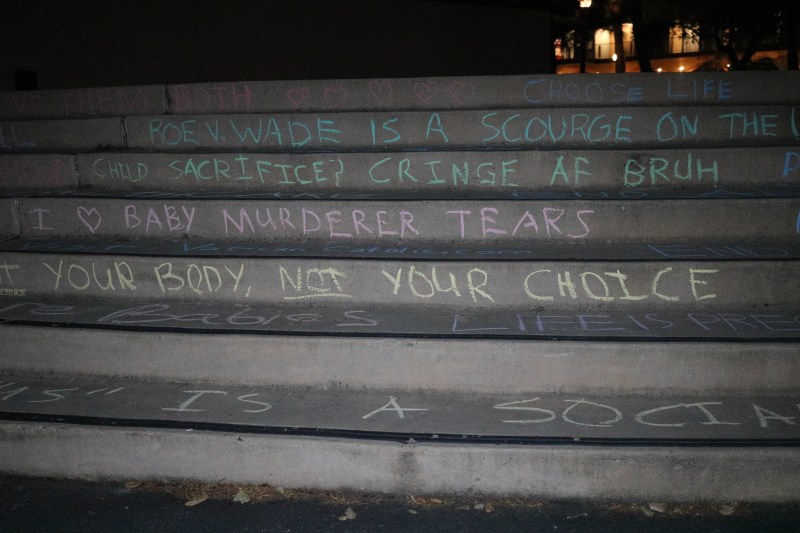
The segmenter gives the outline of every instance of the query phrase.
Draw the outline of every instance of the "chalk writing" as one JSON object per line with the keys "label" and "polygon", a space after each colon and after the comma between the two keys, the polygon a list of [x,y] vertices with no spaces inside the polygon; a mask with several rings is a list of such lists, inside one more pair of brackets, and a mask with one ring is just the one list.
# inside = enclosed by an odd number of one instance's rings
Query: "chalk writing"
{"label": "chalk writing", "polygon": [[[536,207],[523,203],[488,205],[478,203],[460,204],[469,208],[448,209],[442,204],[409,203],[406,209],[397,207],[396,203],[358,203],[350,207],[332,208],[340,204],[204,202],[197,204],[182,202],[117,203],[112,201],[97,201],[92,205],[66,205],[62,201],[32,200],[23,204],[25,232],[45,233],[49,236],[89,233],[93,235],[122,235],[171,236],[211,238],[221,235],[244,238],[271,235],[277,237],[310,239],[400,242],[415,239],[506,240],[547,239],[580,240],[590,236],[591,228],[598,225],[598,215],[606,219],[617,211],[612,207],[601,214],[569,204],[562,208],[552,204]],[[52,220],[53,212],[65,212],[75,211],[76,224],[64,219],[56,228]]]}
{"label": "chalk writing", "polygon": [[382,104],[392,99],[394,88],[392,80],[385,79],[369,80],[368,83],[368,88],[376,104]]}
{"label": "chalk writing", "polygon": [[308,87],[296,87],[286,90],[286,98],[294,109],[299,109],[308,98],[309,96],[309,91]]}
{"label": "chalk writing", "polygon": [[176,117],[129,117],[125,119],[128,133],[128,149],[239,149],[273,151],[284,149],[308,151],[335,151],[344,146],[350,151],[467,148],[559,146],[568,147],[628,147],[653,145],[688,146],[703,143],[722,146],[752,143],[762,146],[794,145],[800,136],[795,109],[784,105],[773,108],[761,107],[734,109],[723,114],[712,108],[629,108],[540,110],[452,111],[393,113],[374,113],[360,112],[325,115],[311,113],[287,115],[204,115]]}
{"label": "chalk writing", "polygon": [[3,253],[0,262],[19,267],[7,270],[16,287],[43,294],[54,293],[113,297],[131,291],[139,298],[194,300],[198,297],[220,302],[256,298],[258,302],[280,302],[286,299],[353,298],[367,305],[429,301],[433,306],[443,303],[467,309],[508,309],[534,307],[545,304],[554,309],[572,308],[581,304],[614,303],[615,308],[640,309],[647,303],[704,313],[728,306],[738,307],[742,301],[765,302],[777,306],[794,304],[793,293],[798,281],[792,276],[797,266],[791,261],[768,261],[740,263],[720,262],[687,263],[681,262],[611,263],[488,261],[483,262],[381,261],[333,259],[319,260],[297,259],[214,259],[26,254],[22,253]]}
{"label": "chalk writing", "polygon": [[390,396],[389,401],[387,404],[362,416],[362,419],[367,419],[379,413],[388,411],[396,414],[399,419],[405,419],[405,412],[414,412],[427,411],[430,409],[424,408],[402,408],[398,405],[396,396]]}
{"label": "chalk writing", "polygon": [[659,186],[661,182],[668,183],[676,180],[686,182],[693,182],[702,183],[709,180],[715,188],[719,181],[719,163],[715,160],[704,164],[702,159],[695,156],[689,151],[685,156],[680,159],[669,160],[664,158],[652,157],[643,154],[642,157],[628,159],[625,164],[624,183],[626,187],[638,187],[642,185],[653,187]]}
{"label": "chalk writing", "polygon": [[77,206],[77,216],[84,225],[86,227],[94,234],[100,226],[102,221],[102,217],[96,207],[91,207]]}
{"label": "chalk writing", "polygon": [[656,136],[658,141],[665,142],[680,140],[694,139],[698,136],[699,120],[699,116],[696,114],[692,117],[685,115],[679,115],[669,111],[661,116],[656,123]]}
{"label": "chalk writing", "polygon": [[571,313],[561,312],[557,314],[536,313],[532,314],[521,313],[477,321],[461,315],[452,316],[450,332],[456,334],[479,334],[496,333],[536,334],[619,335],[623,336],[650,335],[664,337],[689,333],[697,335],[718,334],[724,335],[743,334],[763,335],[767,333],[794,334],[800,333],[800,314],[687,313],[680,315],[653,312],[631,313]]}
{"label": "chalk writing", "polygon": [[776,258],[787,257],[792,254],[787,250],[775,247],[759,246],[739,246],[735,245],[719,246],[673,245],[665,244],[657,245],[652,243],[646,246],[658,256],[673,259],[704,259],[727,258]]}
{"label": "chalk writing", "polygon": [[[227,391],[221,390],[188,390],[182,392],[193,395],[176,407],[162,407],[161,411],[190,412],[202,412],[207,410],[194,407],[188,407],[193,404],[200,398],[207,394],[212,394],[227,395]],[[252,399],[260,394],[258,393],[251,393],[235,397],[240,402],[244,402],[248,404],[257,404],[259,408],[241,409],[246,413],[261,413],[269,410],[273,407],[270,403]]]}
{"label": "chalk writing", "polygon": [[131,87],[112,87],[77,89],[73,90],[0,92],[0,114],[28,119],[35,118],[70,118],[155,113],[164,111],[163,96],[163,87],[151,86],[135,86]]}
{"label": "chalk writing", "polygon": [[[619,423],[625,418],[622,410],[609,404],[583,399],[565,399],[560,401],[569,405],[564,408],[554,407],[550,398],[542,402],[540,397],[495,404],[493,409],[517,412],[517,418],[501,420],[506,424],[546,424],[558,418],[567,424],[588,427],[611,427]],[[725,412],[722,401],[705,401],[701,402],[687,402],[659,406],[634,413],[630,416],[635,423],[651,427],[676,428],[699,425],[706,426],[739,426],[742,422],[720,420],[720,411]],[[762,408],[755,404],[751,404],[753,412],[758,419],[760,428],[768,428],[768,419],[780,420],[789,425],[795,425],[793,417],[784,417],[771,412],[769,418],[763,416]],[[550,408],[542,407],[543,403]]]}
{"label": "chalk writing", "polygon": [[[479,210],[480,226],[480,234],[483,238],[508,235],[514,237],[520,233],[524,234],[527,230],[539,234],[540,226],[548,238],[565,233],[559,228],[558,223],[567,211],[559,208],[545,207],[540,210],[525,210],[513,226],[502,229],[496,226],[497,222],[496,218],[499,213],[498,209],[494,207],[484,207]],[[574,216],[582,228],[582,232],[578,234],[566,233],[567,237],[571,239],[580,239],[589,235],[590,229],[585,219],[595,210],[585,209],[575,211]],[[461,239],[465,238],[466,221],[470,219],[474,222],[476,218],[471,210],[455,210],[446,212],[447,215],[452,215],[458,218]]]}
{"label": "chalk writing", "polygon": [[180,210],[176,205],[163,204],[163,209],[147,208],[146,213],[141,213],[135,205],[126,205],[123,209],[126,229],[135,229],[143,225],[146,233],[151,232],[151,227],[157,227],[159,231],[191,231],[193,221],[195,214],[195,207],[179,206]]}
{"label": "chalk writing", "polygon": [[25,316],[36,317],[72,316],[78,314],[78,311],[74,305],[57,305],[35,302],[25,302],[7,306],[0,308],[0,314],[20,314]]}
{"label": "chalk writing", "polygon": [[557,77],[542,77],[531,79],[525,84],[523,92],[525,100],[531,104],[537,105],[541,104],[548,105],[592,103],[608,102],[615,103],[641,103],[645,98],[644,86],[619,82],[609,83],[594,82],[586,84],[573,79],[567,82]]}
{"label": "chalk writing", "polygon": [[723,102],[731,100],[734,95],[734,81],[728,80],[708,78],[687,78],[681,76],[679,77],[667,77],[666,97],[673,100],[682,101]]}
{"label": "chalk writing", "polygon": [[434,80],[425,82],[419,81],[414,84],[414,94],[422,103],[427,103],[435,96],[438,91],[438,82]]}
{"label": "chalk writing", "polygon": [[[800,171],[800,154],[784,148],[749,148],[747,158],[737,149],[712,149],[632,151],[580,150],[565,152],[534,151],[488,152],[342,153],[336,155],[235,153],[231,154],[97,154],[76,156],[82,183],[93,187],[72,194],[101,195],[109,189],[128,197],[168,196],[190,198],[211,197],[218,191],[229,197],[275,198],[347,196],[351,198],[400,195],[406,198],[447,194],[452,198],[473,191],[500,197],[533,198],[638,198],[668,196],[698,197],[710,193],[717,197],[748,195],[752,197],[797,195],[792,180]],[[0,156],[0,173],[4,162],[32,156]],[[399,137],[395,134],[387,134],[387,142]],[[52,192],[59,195],[70,194],[69,190]]]}
{"label": "chalk writing", "polygon": [[566,115],[548,113],[526,117],[521,113],[512,114],[504,118],[504,114],[499,112],[491,112],[483,115],[480,123],[488,130],[487,135],[481,139],[482,143],[487,144],[500,141],[511,144],[524,142],[529,143],[584,142],[589,144],[613,142],[628,143],[632,142],[630,124],[633,119],[632,115],[619,113],[615,114],[600,113],[595,115],[584,113],[577,113]]}
{"label": "chalk writing", "polygon": [[348,95],[347,91],[341,83],[325,88],[323,95],[327,106],[335,108],[343,106],[348,99]]}
{"label": "chalk writing", "polygon": [[19,128],[14,123],[0,123],[0,152],[13,152],[19,150],[29,150],[35,148],[37,145],[35,141],[29,138],[23,133],[18,133]]}
{"label": "chalk writing", "polygon": [[440,159],[430,159],[422,164],[417,158],[405,157],[400,159],[395,157],[385,157],[376,162],[369,168],[368,173],[371,182],[377,184],[386,184],[421,183],[427,185],[451,185],[455,187],[478,184],[482,185],[506,187],[517,187],[514,176],[517,172],[517,159],[504,160],[499,162],[490,161],[482,162],[472,162],[468,161],[445,163]]}
{"label": "chalk writing", "polygon": [[[447,271],[446,280],[450,286],[443,286],[436,272],[436,267],[432,267],[429,274],[413,265],[406,270],[405,276],[403,268],[398,268],[394,275],[383,269],[381,273],[392,285],[392,294],[397,295],[404,284],[414,296],[421,298],[431,298],[438,294],[450,293],[460,299],[462,295],[458,288],[455,274]],[[462,287],[466,288],[465,294],[469,295],[473,302],[478,302],[479,297],[493,303],[495,302],[494,298],[484,290],[488,282],[489,276],[487,272],[478,268],[473,268],[467,272]]]}
{"label": "chalk writing", "polygon": [[[0,320],[49,323],[96,324],[107,326],[217,330],[239,330],[271,332],[309,332],[330,333],[346,331],[377,335],[394,334],[469,337],[496,336],[520,338],[666,338],[731,339],[769,339],[792,340],[800,338],[800,310],[793,306],[770,304],[769,312],[757,313],[734,306],[668,310],[659,304],[626,309],[609,307],[581,310],[563,307],[544,309],[533,305],[515,312],[502,307],[444,312],[440,309],[420,307],[410,317],[394,308],[371,306],[342,308],[338,306],[294,307],[291,301],[275,302],[255,302],[251,305],[228,302],[214,302],[213,309],[187,300],[174,305],[164,302],[130,305],[120,301],[67,299],[60,301],[55,296],[43,301],[32,300],[28,294],[28,299],[0,306]],[[459,285],[463,298],[471,299]],[[340,302],[353,302],[350,298]]]}
{"label": "chalk writing", "polygon": [[[586,271],[578,273],[567,270],[555,272],[550,269],[542,269],[531,272],[525,277],[524,284],[525,294],[534,301],[554,301],[555,297],[577,299],[579,291],[591,300],[607,302],[616,300],[637,301],[652,298],[673,302],[679,301],[680,297],[659,292],[662,278],[674,271],[671,266],[658,271],[652,278],[649,292],[632,295],[626,281],[630,277],[619,269],[601,274],[593,271]],[[705,277],[720,272],[716,269],[698,269],[688,268],[688,283],[695,301],[715,298],[717,294],[705,293],[701,287],[709,284]],[[558,293],[543,293],[534,287],[544,285],[557,286]]]}
{"label": "chalk writing", "polygon": [[453,80],[447,86],[447,91],[451,96],[453,101],[457,106],[461,106],[470,101],[475,96],[476,90],[474,83],[457,80]]}
{"label": "chalk writing", "polygon": [[777,133],[774,130],[778,127],[777,120],[779,115],[772,113],[768,114],[755,112],[737,112],[718,115],[720,119],[727,119],[729,122],[729,138],[755,136],[763,136],[776,137]]}
{"label": "chalk writing", "polygon": [[144,163],[125,163],[103,158],[97,158],[92,165],[93,172],[94,176],[111,180],[125,181],[134,183],[144,180],[148,174],[148,166]]}
{"label": "chalk writing", "polygon": [[299,266],[296,270],[296,275],[292,276],[286,268],[281,266],[279,272],[281,288],[284,293],[283,300],[293,300],[319,298],[352,298],[351,294],[345,293],[339,280],[347,280],[347,275],[333,268],[315,268],[303,269]]}
{"label": "chalk writing", "polygon": [[256,209],[239,208],[238,216],[233,215],[226,209],[222,209],[225,234],[252,234],[264,229],[301,231],[305,235],[321,232],[333,239],[367,236],[398,236],[402,239],[409,235],[419,235],[419,231],[414,226],[414,216],[410,211],[402,210],[397,213],[391,213],[385,210],[371,210],[353,209],[346,211],[336,209],[323,212],[303,207],[297,212],[297,208],[279,207],[275,209],[266,208]]}
{"label": "chalk writing", "polygon": [[[80,387],[53,388],[39,391],[28,385],[18,385],[13,382],[0,383],[0,401],[7,402],[20,395],[23,395],[25,403],[32,404],[56,402],[67,400],[72,400],[76,397],[88,397],[104,393],[100,396],[112,396],[126,389],[123,387],[105,387],[98,389],[91,387],[85,391]],[[17,402],[23,398],[16,398]],[[16,386],[14,389],[9,388]]]}
{"label": "chalk writing", "polygon": [[[401,246],[397,244],[333,244],[304,242],[301,247],[295,242],[263,242],[247,241],[233,242],[200,240],[139,240],[127,242],[95,242],[35,239],[31,240],[15,240],[0,244],[0,249],[43,252],[125,254],[195,256],[239,256],[262,257],[290,256],[303,257],[318,256],[407,258],[430,259],[435,257],[461,259],[540,259],[583,256],[579,251],[569,248],[516,247],[500,246],[488,243],[484,246],[467,247],[425,244],[413,246]],[[800,251],[795,247],[788,247],[721,244],[713,246],[680,245],[668,244],[608,244],[603,245],[604,258],[623,257],[630,259],[757,259],[800,258]],[[796,224],[793,224],[792,232],[796,232]]]}
{"label": "chalk writing", "polygon": [[790,176],[794,176],[796,172],[800,171],[800,152],[788,151],[785,156],[782,177],[786,178]]}
{"label": "chalk writing", "polygon": [[158,88],[142,87],[108,87],[65,91],[59,93],[62,103],[63,117],[100,116],[108,116],[122,114],[131,114],[148,113],[159,110],[161,106],[159,100],[162,93]]}
{"label": "chalk writing", "polygon": [[193,263],[178,265],[168,261],[152,268],[161,293],[176,292],[186,289],[198,295],[211,294],[223,291],[237,292],[244,274],[244,264],[232,268],[225,264],[221,270],[216,266]]}
{"label": "chalk writing", "polygon": [[4,284],[13,285],[14,283],[11,273],[19,269],[19,264],[10,264],[5,262],[0,265],[0,285]]}
{"label": "chalk writing", "polygon": [[[183,313],[172,310],[172,305],[160,303],[124,308],[102,316],[97,319],[97,324],[108,324],[125,326],[146,325],[187,325],[196,324],[204,326],[231,327],[253,329],[291,329],[300,324],[314,324],[321,327],[348,328],[374,328],[379,324],[368,311],[361,310],[350,310],[332,313],[296,313],[272,310],[272,312],[259,311],[252,307],[238,305],[236,311],[228,314],[221,312],[210,312]],[[11,309],[0,309],[0,313],[13,311]],[[42,311],[42,308],[34,307],[33,311]],[[57,308],[53,313],[60,312]]]}
{"label": "chalk writing", "polygon": [[45,156],[19,155],[15,156],[0,156],[0,188],[7,189],[33,189],[43,187],[54,187],[71,186],[73,179],[72,169],[73,163],[70,156],[49,155]]}
{"label": "chalk writing", "polygon": [[232,118],[226,120],[190,119],[179,121],[156,119],[149,120],[148,127],[149,145],[156,146],[200,145],[199,136],[203,135],[204,145],[209,143],[223,145],[230,140],[246,146],[284,146],[299,148],[309,144],[334,145],[341,143],[341,131],[337,128],[334,120],[317,117],[310,122],[299,119],[280,119],[274,118],[258,118],[254,121],[248,121]]}
{"label": "chalk writing", "polygon": [[106,418],[220,422],[268,427],[308,427],[393,432],[406,431],[418,438],[436,439],[447,436],[496,436],[646,438],[682,438],[701,442],[706,439],[753,439],[798,438],[800,404],[793,396],[749,397],[634,396],[620,397],[597,396],[581,397],[568,394],[530,394],[508,393],[493,395],[403,391],[403,394],[376,392],[303,388],[302,394],[293,394],[294,388],[267,386],[223,386],[198,383],[194,386],[133,380],[77,378],[63,380],[23,376],[12,381],[0,381],[0,403],[5,412],[90,416],[101,411]]}
{"label": "chalk writing", "polygon": [[11,273],[16,271],[20,268],[18,264],[10,264],[5,262],[0,264],[0,296],[16,296],[21,297],[26,295],[27,290],[14,287],[15,283]]}
{"label": "chalk writing", "polygon": [[216,83],[208,85],[169,85],[168,90],[171,110],[176,113],[195,112],[213,112],[224,111],[245,112],[250,110],[253,103],[253,95],[249,84],[245,82],[234,82],[230,83]]}
{"label": "chalk writing", "polygon": [[61,286],[63,279],[73,290],[84,291],[92,287],[98,288],[102,291],[136,291],[137,287],[134,282],[133,272],[127,261],[113,261],[113,267],[106,267],[100,266],[94,261],[84,262],[84,265],[74,262],[67,262],[59,260],[57,265],[42,261],[42,265],[55,276],[52,290],[57,291]]}
{"label": "chalk writing", "polygon": [[4,287],[0,287],[0,296],[25,296],[27,293],[26,289],[8,288]]}

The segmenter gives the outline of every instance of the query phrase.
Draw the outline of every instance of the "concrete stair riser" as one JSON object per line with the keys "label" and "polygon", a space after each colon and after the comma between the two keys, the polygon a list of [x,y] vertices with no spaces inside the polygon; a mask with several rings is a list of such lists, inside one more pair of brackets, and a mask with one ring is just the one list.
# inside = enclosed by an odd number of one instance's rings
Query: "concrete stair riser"
{"label": "concrete stair riser", "polygon": [[0,91],[0,119],[71,118],[138,115],[165,112],[174,114],[309,111],[325,111],[333,109],[342,111],[525,107],[547,107],[637,105],[723,105],[735,102],[742,104],[792,104],[800,97],[795,78],[792,72],[770,72],[770,84],[761,83],[756,72],[723,73],[704,72],[663,74],[652,76],[645,74],[627,74],[624,81],[612,75],[583,76],[579,75],[481,76],[428,78],[264,81],[253,81],[95,88],[25,92]]}

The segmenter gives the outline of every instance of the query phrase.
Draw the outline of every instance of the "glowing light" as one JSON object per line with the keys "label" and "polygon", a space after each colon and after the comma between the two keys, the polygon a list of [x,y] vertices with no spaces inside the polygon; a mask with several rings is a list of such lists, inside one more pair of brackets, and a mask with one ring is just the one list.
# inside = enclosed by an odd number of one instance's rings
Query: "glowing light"
{"label": "glowing light", "polygon": [[677,69],[681,72],[684,72],[685,71],[685,67],[683,66],[681,66]]}
{"label": "glowing light", "polygon": [[612,60],[615,62],[617,61],[618,57],[618,56],[615,52],[612,56]]}
{"label": "glowing light", "polygon": [[592,3],[592,0],[580,0],[580,7],[583,8],[587,8],[591,7]]}
{"label": "glowing light", "polygon": [[664,71],[663,70],[661,67],[659,67],[655,70],[660,73]]}

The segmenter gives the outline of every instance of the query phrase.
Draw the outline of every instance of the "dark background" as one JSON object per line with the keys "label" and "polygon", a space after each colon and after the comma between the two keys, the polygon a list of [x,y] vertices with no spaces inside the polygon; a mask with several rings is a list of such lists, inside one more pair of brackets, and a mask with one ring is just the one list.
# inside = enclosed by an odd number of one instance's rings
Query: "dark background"
{"label": "dark background", "polygon": [[410,0],[107,0],[4,0],[0,25],[0,91],[17,88],[55,88],[215,81],[387,77],[538,73],[550,71],[550,21],[546,12],[487,3]]}

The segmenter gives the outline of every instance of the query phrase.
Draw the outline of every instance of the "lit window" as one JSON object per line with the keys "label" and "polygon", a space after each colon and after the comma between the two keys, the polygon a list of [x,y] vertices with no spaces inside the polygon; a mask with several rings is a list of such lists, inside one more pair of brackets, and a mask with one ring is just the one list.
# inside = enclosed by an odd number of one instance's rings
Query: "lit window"
{"label": "lit window", "polygon": [[[602,29],[595,31],[594,42],[594,46],[595,58],[600,59],[612,59],[616,51],[615,44],[615,39],[613,31]],[[623,44],[625,56],[630,57],[635,55],[633,35],[633,24],[629,23],[622,24]]]}
{"label": "lit window", "polygon": [[699,52],[699,41],[696,36],[698,29],[697,27],[688,28],[678,25],[676,25],[670,28],[669,51],[670,54],[678,54]]}

